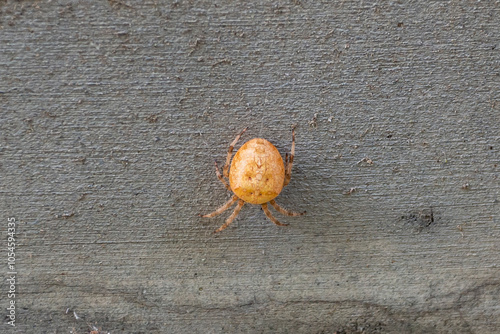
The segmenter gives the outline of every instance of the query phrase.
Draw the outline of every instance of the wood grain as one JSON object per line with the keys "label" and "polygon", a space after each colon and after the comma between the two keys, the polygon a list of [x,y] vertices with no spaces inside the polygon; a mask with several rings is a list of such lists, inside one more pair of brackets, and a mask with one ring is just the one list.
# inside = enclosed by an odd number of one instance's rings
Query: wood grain
{"label": "wood grain", "polygon": [[[17,218],[17,328],[1,324],[2,332],[19,333],[209,333],[497,333],[500,327],[500,149],[499,68],[500,7],[493,2],[447,1],[380,2],[244,1],[72,1],[5,1],[0,4],[0,145],[2,240],[6,240],[7,217]],[[296,123],[296,152],[291,181],[276,202],[306,216],[282,218],[287,228],[270,223],[258,206],[245,205],[234,223],[219,235],[211,234],[228,216],[206,219],[198,217],[227,201],[230,195],[214,174],[213,159],[223,165],[228,145],[242,128],[249,127],[239,144],[256,136],[268,139],[284,154],[289,150],[291,125]]]}

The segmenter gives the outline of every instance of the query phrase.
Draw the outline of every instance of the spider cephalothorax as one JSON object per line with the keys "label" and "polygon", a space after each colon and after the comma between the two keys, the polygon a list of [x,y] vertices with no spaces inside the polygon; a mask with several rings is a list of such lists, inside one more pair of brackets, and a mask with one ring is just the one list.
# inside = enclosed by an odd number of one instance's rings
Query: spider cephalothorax
{"label": "spider cephalothorax", "polygon": [[[274,199],[290,181],[295,148],[295,132],[292,128],[292,146],[290,155],[285,154],[285,165],[278,149],[267,140],[260,138],[255,138],[245,143],[237,152],[231,162],[232,153],[235,145],[247,128],[245,128],[235,139],[231,144],[228,150],[227,157],[222,176],[215,161],[217,178],[224,184],[226,188],[234,193],[233,197],[214,212],[201,216],[207,218],[216,216],[227,210],[233,203],[238,202],[234,211],[221,227],[214,233],[224,230],[235,219],[245,202],[252,204],[260,204],[266,215],[275,225],[284,226],[288,225],[279,222],[270,212],[267,205],[268,202],[279,212],[285,215],[294,216],[305,214],[305,212],[299,213],[288,211],[277,204]],[[225,178],[230,179],[228,183]]]}

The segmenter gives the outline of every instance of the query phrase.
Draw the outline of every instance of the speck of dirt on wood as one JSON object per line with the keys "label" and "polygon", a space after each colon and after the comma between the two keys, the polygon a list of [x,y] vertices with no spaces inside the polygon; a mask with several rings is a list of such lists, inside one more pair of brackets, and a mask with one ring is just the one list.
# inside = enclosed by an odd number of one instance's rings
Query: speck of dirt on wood
{"label": "speck of dirt on wood", "polygon": [[401,219],[407,224],[414,227],[418,232],[422,232],[422,231],[430,228],[434,224],[435,220],[435,216],[432,207],[431,208],[418,211],[414,211],[402,216],[401,215]]}
{"label": "speck of dirt on wood", "polygon": [[317,121],[318,113],[316,113],[312,116],[314,117],[308,122],[309,126],[313,128],[317,128]]}
{"label": "speck of dirt on wood", "polygon": [[366,157],[357,162],[357,165],[368,166],[374,165],[372,164],[374,163],[370,158]]}
{"label": "speck of dirt on wood", "polygon": [[345,191],[344,195],[350,195],[357,191],[357,188],[353,187],[354,188],[350,188],[346,193]]}

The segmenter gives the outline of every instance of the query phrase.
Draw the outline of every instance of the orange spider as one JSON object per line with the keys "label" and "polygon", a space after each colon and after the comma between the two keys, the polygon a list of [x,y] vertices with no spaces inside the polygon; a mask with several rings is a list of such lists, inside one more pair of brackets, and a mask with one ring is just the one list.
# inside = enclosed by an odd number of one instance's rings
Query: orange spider
{"label": "orange spider", "polygon": [[[255,138],[245,143],[237,152],[231,163],[232,152],[241,135],[249,128],[245,128],[234,140],[229,147],[226,162],[223,168],[223,177],[220,172],[216,161],[215,164],[217,176],[227,189],[234,193],[232,198],[212,213],[200,216],[207,218],[217,216],[225,211],[238,201],[237,205],[233,212],[221,227],[217,229],[214,233],[220,232],[229,226],[236,217],[245,203],[260,204],[266,215],[274,224],[281,226],[287,226],[276,219],[268,209],[267,203],[271,204],[278,212],[288,216],[297,216],[305,214],[306,212],[299,213],[286,210],[277,204],[274,199],[290,181],[295,149],[295,135],[294,128],[292,128],[292,146],[290,155],[285,155],[285,166],[279,151],[269,141],[259,138]],[[229,178],[229,185],[228,183],[224,177]]]}

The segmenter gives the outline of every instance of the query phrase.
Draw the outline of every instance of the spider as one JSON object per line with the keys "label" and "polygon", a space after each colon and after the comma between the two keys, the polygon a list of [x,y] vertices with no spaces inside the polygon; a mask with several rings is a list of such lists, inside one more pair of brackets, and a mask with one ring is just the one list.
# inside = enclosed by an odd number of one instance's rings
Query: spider
{"label": "spider", "polygon": [[[285,155],[285,165],[277,148],[267,140],[260,138],[255,138],[246,142],[236,153],[231,163],[231,159],[234,147],[248,127],[241,131],[230,145],[227,154],[226,162],[223,168],[223,177],[215,160],[215,167],[217,176],[227,189],[233,192],[232,198],[213,212],[205,215],[199,215],[205,218],[214,217],[224,212],[237,202],[237,206],[222,226],[213,233],[221,232],[231,224],[237,216],[245,203],[260,204],[266,216],[275,224],[279,226],[285,226],[289,225],[280,222],[272,215],[268,208],[268,203],[281,214],[289,216],[297,216],[305,214],[305,211],[300,213],[289,211],[278,205],[274,199],[290,181],[295,149],[295,137],[294,126],[292,130],[292,142],[291,153]],[[228,183],[225,178],[230,179]]]}

